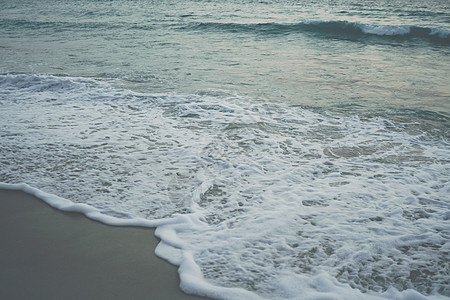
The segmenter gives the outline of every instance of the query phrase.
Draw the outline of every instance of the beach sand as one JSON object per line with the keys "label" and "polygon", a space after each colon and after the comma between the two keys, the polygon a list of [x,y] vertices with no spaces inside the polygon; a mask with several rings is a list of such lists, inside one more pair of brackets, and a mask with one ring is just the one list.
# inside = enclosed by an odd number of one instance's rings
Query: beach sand
{"label": "beach sand", "polygon": [[89,219],[78,213],[70,213],[58,211],[35,197],[20,191],[0,190],[0,299],[206,299],[185,294],[179,289],[179,279],[176,267],[155,256],[154,250],[158,242],[153,230],[149,228],[123,227],[109,226]]}

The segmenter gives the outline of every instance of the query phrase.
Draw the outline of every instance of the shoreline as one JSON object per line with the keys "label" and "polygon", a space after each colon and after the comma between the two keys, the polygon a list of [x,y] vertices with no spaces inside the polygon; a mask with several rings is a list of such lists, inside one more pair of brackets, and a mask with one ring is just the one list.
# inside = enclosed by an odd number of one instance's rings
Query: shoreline
{"label": "shoreline", "polygon": [[176,267],[156,256],[154,250],[159,241],[154,235],[154,229],[150,228],[127,226],[111,226],[89,219],[80,213],[60,211],[50,206],[40,199],[23,191],[0,189],[0,234],[1,238],[0,257],[0,298],[5,299],[174,299],[207,299],[202,297],[185,294],[179,287],[179,279]]}

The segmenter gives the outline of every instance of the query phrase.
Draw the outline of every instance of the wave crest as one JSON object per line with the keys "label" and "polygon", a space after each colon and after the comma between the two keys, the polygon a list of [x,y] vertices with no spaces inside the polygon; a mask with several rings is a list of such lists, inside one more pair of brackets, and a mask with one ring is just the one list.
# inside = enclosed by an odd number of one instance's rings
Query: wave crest
{"label": "wave crest", "polygon": [[257,23],[253,24],[235,23],[226,23],[204,22],[195,24],[193,29],[200,30],[211,30],[224,31],[236,33],[250,33],[274,35],[283,35],[299,33],[311,33],[326,38],[335,38],[358,39],[369,37],[392,38],[406,40],[420,39],[442,44],[450,44],[450,31],[442,28],[437,28],[423,27],[408,25],[389,25],[367,24],[357,22],[341,21],[309,21],[305,22],[287,24],[277,23]]}

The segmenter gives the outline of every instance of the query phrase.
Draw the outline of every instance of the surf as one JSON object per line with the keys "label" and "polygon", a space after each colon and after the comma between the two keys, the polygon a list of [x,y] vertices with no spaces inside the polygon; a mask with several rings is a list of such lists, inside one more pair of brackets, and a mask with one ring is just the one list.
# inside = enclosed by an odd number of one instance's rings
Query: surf
{"label": "surf", "polygon": [[375,37],[381,40],[391,40],[406,41],[421,40],[444,45],[450,44],[450,31],[442,28],[424,27],[409,25],[396,25],[368,24],[356,22],[342,21],[304,21],[306,22],[292,23],[233,23],[205,22],[195,23],[182,28],[191,28],[195,30],[208,30],[221,31],[235,33],[245,33],[271,36],[288,35],[292,35],[300,33],[308,34],[312,34],[317,37],[326,38],[356,39],[358,40],[371,38]]}
{"label": "surf", "polygon": [[297,106],[266,101],[224,91],[206,91],[195,94],[163,93],[140,93],[116,87],[105,81],[91,78],[29,74],[10,74],[0,76],[1,112],[6,125],[2,133],[2,166],[0,181],[8,184],[0,187],[20,189],[38,196],[60,209],[81,212],[92,218],[109,224],[155,226],[162,241],[156,253],[179,267],[183,290],[217,298],[289,298],[300,294],[308,296],[344,295],[349,299],[371,298],[375,299],[423,297],[420,293],[431,299],[447,294],[448,218],[449,144],[424,132],[410,134],[393,121],[379,117],[362,119],[358,115],[340,116],[324,111],[316,112]]}

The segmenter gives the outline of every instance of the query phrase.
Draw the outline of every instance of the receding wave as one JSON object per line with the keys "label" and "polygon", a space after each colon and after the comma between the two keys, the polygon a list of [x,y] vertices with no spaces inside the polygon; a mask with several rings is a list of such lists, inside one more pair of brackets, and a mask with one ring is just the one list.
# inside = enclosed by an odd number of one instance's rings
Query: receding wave
{"label": "receding wave", "polygon": [[312,33],[325,38],[329,37],[336,38],[356,39],[368,37],[386,38],[391,39],[407,40],[420,39],[442,44],[450,44],[450,31],[442,28],[433,28],[408,25],[386,25],[368,24],[344,21],[311,21],[305,22],[287,24],[275,23],[257,23],[253,24],[231,23],[197,23],[194,25],[195,29],[206,30],[220,30],[237,33],[246,33],[250,32],[260,34],[285,35],[299,33]]}
{"label": "receding wave", "polygon": [[[18,188],[36,194],[63,209],[80,211],[111,224],[156,225],[161,242],[155,252],[179,267],[182,286],[189,292],[224,299],[292,299],[298,296],[347,299],[442,299],[449,296],[448,269],[450,204],[448,195],[450,178],[450,143],[423,133],[409,134],[389,119],[377,118],[342,117],[326,113],[317,113],[300,107],[262,101],[220,91],[205,91],[199,94],[146,94],[118,88],[94,79],[30,74],[0,75],[0,97],[3,127],[0,133],[0,182],[11,184],[25,182],[36,189],[23,185],[9,185],[5,188]],[[58,196],[44,194],[35,188]]]}

